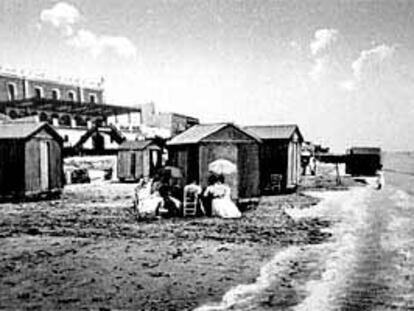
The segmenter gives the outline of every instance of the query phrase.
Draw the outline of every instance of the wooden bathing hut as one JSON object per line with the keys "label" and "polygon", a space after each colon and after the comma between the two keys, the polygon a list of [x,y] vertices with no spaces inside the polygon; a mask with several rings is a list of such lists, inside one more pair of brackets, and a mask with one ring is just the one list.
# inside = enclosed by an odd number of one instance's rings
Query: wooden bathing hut
{"label": "wooden bathing hut", "polygon": [[262,192],[270,194],[280,192],[284,192],[293,190],[298,186],[301,172],[301,145],[303,141],[303,137],[297,125],[272,125],[268,126],[249,126],[244,128],[248,131],[252,133],[260,138],[262,142],[260,149],[260,171],[261,179],[260,183]]}
{"label": "wooden bathing hut", "polygon": [[346,173],[355,176],[374,176],[381,165],[381,149],[373,147],[353,147],[347,151],[346,160]]}
{"label": "wooden bathing hut", "polygon": [[176,136],[167,143],[170,165],[180,168],[183,173],[184,182],[188,184],[194,180],[203,187],[207,186],[207,182],[209,175],[209,164],[217,160],[228,160],[236,166],[236,171],[228,176],[225,175],[226,182],[230,185],[233,199],[243,200],[258,197],[260,193],[259,182],[260,178],[259,173],[259,148],[260,140],[254,135],[245,131],[239,127],[231,123],[222,123],[218,124],[205,124],[195,125],[184,132]]}
{"label": "wooden bathing hut", "polygon": [[18,199],[27,197],[46,196],[60,194],[63,186],[63,172],[62,153],[63,141],[56,131],[46,123],[23,123],[8,122],[0,124],[0,200]]}
{"label": "wooden bathing hut", "polygon": [[118,150],[117,165],[117,176],[120,181],[135,181],[142,177],[151,177],[161,165],[161,148],[149,139],[144,141],[125,141],[121,143]]}

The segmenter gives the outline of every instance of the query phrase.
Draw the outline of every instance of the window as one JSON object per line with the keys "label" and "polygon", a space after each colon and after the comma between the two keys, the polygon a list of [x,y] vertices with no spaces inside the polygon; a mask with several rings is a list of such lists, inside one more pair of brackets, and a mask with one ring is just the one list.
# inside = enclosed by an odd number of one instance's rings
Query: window
{"label": "window", "polygon": [[95,125],[98,127],[104,126],[104,120],[99,118],[98,117],[95,121]]}
{"label": "window", "polygon": [[87,126],[87,121],[85,120],[80,116],[75,116],[75,120],[76,126],[80,126],[83,127]]}
{"label": "window", "polygon": [[35,97],[38,98],[43,98],[43,88],[41,87],[35,87],[34,89]]}
{"label": "window", "polygon": [[10,118],[12,119],[16,119],[18,117],[18,113],[16,111],[12,110],[8,113]]}
{"label": "window", "polygon": [[53,100],[57,100],[60,99],[60,93],[58,89],[53,89],[52,92],[52,98]]}
{"label": "window", "polygon": [[59,118],[59,125],[66,126],[71,126],[71,119],[69,115],[64,115]]}
{"label": "window", "polygon": [[10,101],[12,101],[16,99],[16,85],[13,83],[8,83],[7,88],[8,86],[8,97]]}
{"label": "window", "polygon": [[96,103],[96,94],[89,94],[89,102],[93,104]]}
{"label": "window", "polygon": [[68,93],[68,97],[70,101],[76,101],[76,96],[74,91],[69,91]]}
{"label": "window", "polygon": [[48,116],[45,112],[41,112],[39,116],[39,120],[42,122],[48,122],[49,120]]}

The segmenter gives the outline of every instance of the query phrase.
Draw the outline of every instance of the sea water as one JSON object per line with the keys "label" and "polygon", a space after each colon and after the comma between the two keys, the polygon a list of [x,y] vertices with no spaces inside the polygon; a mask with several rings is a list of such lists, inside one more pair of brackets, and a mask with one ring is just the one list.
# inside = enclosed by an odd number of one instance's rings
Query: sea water
{"label": "sea water", "polygon": [[387,153],[384,157],[384,166],[386,185],[383,190],[377,191],[371,186],[343,191],[312,193],[322,199],[322,203],[307,209],[290,209],[286,211],[294,218],[309,217],[328,218],[333,224],[328,230],[332,235],[332,239],[320,245],[293,246],[277,251],[272,259],[263,266],[256,281],[250,284],[241,284],[229,289],[220,302],[203,305],[196,310],[200,311],[215,310],[268,310],[273,308],[262,304],[264,295],[284,295],[271,289],[276,289],[280,279],[285,277],[290,263],[300,258],[305,258],[318,253],[322,271],[317,278],[305,280],[305,287],[293,289],[306,292],[306,296],[297,304],[286,309],[299,311],[312,310],[324,311],[345,309],[349,310],[370,309],[383,310],[414,307],[414,258],[414,247],[411,243],[414,237],[414,218],[411,211],[414,207],[414,153]]}

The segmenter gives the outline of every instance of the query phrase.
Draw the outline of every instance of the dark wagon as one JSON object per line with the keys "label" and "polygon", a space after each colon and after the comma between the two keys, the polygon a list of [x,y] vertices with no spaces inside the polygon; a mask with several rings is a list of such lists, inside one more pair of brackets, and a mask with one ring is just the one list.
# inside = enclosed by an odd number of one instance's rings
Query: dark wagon
{"label": "dark wagon", "polygon": [[346,161],[346,173],[355,176],[375,176],[376,172],[381,166],[381,149],[376,147],[354,147],[347,150]]}

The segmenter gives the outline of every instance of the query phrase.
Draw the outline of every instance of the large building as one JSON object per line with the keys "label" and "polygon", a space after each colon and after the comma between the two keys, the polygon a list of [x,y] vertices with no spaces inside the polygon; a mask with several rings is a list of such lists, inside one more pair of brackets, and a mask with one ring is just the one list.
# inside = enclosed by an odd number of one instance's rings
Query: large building
{"label": "large building", "polygon": [[125,140],[132,140],[158,137],[170,138],[199,123],[199,119],[175,113],[156,112],[154,103],[142,105],[130,106],[111,105],[104,102],[104,92],[101,81],[96,82],[81,82],[77,80],[66,80],[38,75],[28,74],[24,72],[19,73],[15,70],[6,70],[0,67],[0,112],[13,119],[46,122],[52,125],[63,138],[65,154],[81,153],[88,154],[105,154],[116,153],[120,143]]}
{"label": "large building", "polygon": [[7,71],[0,68],[0,112],[8,116],[12,119],[23,119],[28,118],[32,121],[46,122],[53,125],[64,141],[65,151],[78,152],[74,149],[88,153],[107,153],[116,150],[120,142],[125,139],[135,139],[139,133],[139,128],[141,124],[141,107],[128,107],[116,105],[109,105],[104,103],[102,83],[98,82],[81,83],[77,81],[66,81],[48,78],[43,75],[28,75],[24,73],[19,74],[15,71]]}

